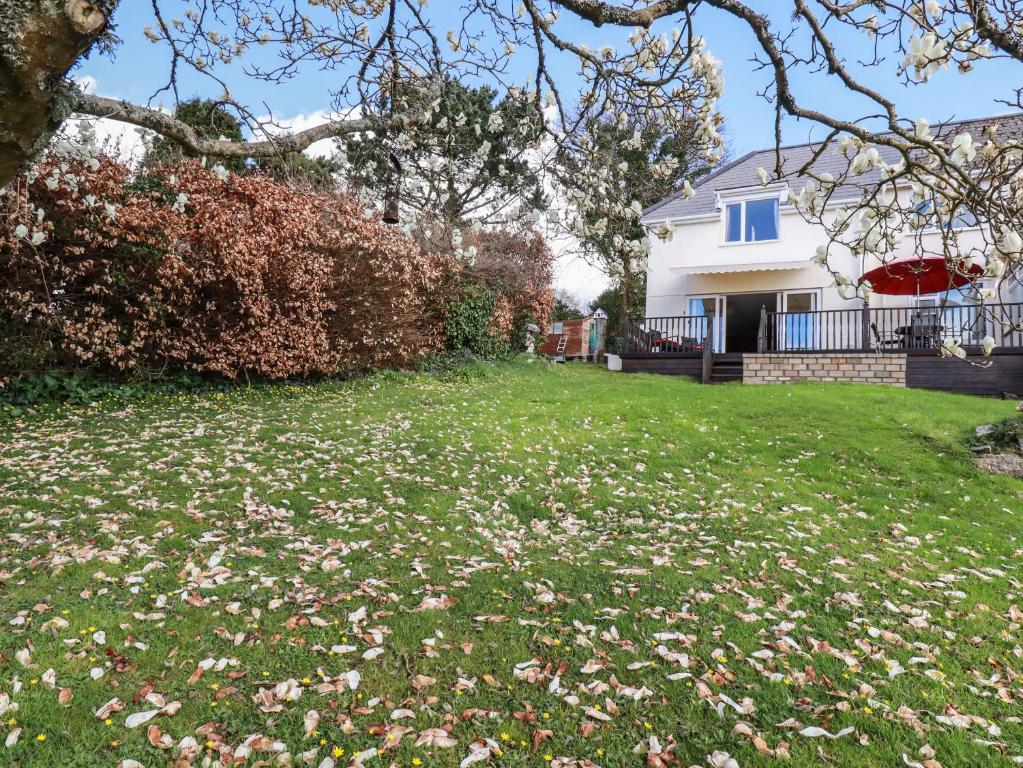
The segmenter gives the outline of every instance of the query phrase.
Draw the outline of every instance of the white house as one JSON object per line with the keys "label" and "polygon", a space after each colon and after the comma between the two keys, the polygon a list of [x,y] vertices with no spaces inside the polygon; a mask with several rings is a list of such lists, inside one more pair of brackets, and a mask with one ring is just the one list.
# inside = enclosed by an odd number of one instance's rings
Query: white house
{"label": "white house", "polygon": [[[823,227],[807,222],[788,201],[789,183],[760,185],[757,168],[775,168],[776,148],[752,152],[704,177],[695,186],[691,199],[677,194],[645,210],[642,221],[652,234],[669,222],[675,229],[670,241],[651,234],[653,243],[648,262],[646,312],[648,329],[669,325],[653,318],[706,317],[714,325],[714,352],[756,352],[762,311],[792,313],[784,319],[788,348],[828,347],[826,341],[809,339],[810,335],[828,333],[821,323],[846,315],[806,316],[814,319],[799,322],[800,314],[826,310],[862,311],[863,300],[841,298],[830,273],[810,261],[818,246],[828,243]],[[939,297],[905,297],[875,295],[870,298],[870,308],[934,307]],[[835,254],[832,248],[831,267],[855,279],[880,263],[867,263],[848,252]],[[1023,137],[1023,115],[970,122],[969,129],[978,139],[987,123],[998,122],[1000,139],[1010,132]],[[784,171],[798,169],[811,159],[819,143],[781,147]],[[836,147],[826,147],[814,164],[815,173],[831,172],[838,179],[848,166]],[[960,228],[960,243],[965,247],[984,243],[979,228],[966,226]],[[838,189],[832,199],[835,206],[859,199],[861,188]],[[841,332],[859,334],[850,346],[864,345],[865,327],[852,319]],[[873,334],[883,344],[885,313],[874,313]],[[1002,301],[1023,301],[1023,291],[1018,284],[1002,295]],[[969,292],[949,297],[950,303],[973,304],[976,297]],[[906,236],[900,259],[913,255],[911,234]],[[888,163],[897,159],[892,149],[878,148]],[[860,178],[863,184],[877,179],[876,171]],[[942,134],[966,129],[950,123]]]}

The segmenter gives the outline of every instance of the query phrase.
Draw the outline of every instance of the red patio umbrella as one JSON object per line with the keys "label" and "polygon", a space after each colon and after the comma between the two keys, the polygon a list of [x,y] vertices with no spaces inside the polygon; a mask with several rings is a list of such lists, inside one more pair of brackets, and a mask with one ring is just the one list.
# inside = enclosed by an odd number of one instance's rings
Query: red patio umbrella
{"label": "red patio umbrella", "polygon": [[939,255],[896,261],[870,270],[859,279],[859,283],[869,282],[874,292],[887,295],[916,295],[938,293],[964,286],[983,275],[984,270],[974,263],[963,261],[952,263]]}

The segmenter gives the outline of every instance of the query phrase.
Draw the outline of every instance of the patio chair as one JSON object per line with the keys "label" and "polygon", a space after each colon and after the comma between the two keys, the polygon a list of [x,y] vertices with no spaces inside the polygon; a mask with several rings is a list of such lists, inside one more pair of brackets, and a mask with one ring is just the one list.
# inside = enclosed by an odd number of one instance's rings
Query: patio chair
{"label": "patio chair", "polygon": [[907,339],[913,348],[931,348],[937,345],[940,334],[943,328],[939,321],[939,315],[935,313],[916,313],[911,320]]}
{"label": "patio chair", "polygon": [[884,336],[880,333],[876,322],[870,322],[870,328],[874,338],[875,348],[879,350],[886,347],[901,347],[903,344],[903,340],[895,335],[891,334]]}

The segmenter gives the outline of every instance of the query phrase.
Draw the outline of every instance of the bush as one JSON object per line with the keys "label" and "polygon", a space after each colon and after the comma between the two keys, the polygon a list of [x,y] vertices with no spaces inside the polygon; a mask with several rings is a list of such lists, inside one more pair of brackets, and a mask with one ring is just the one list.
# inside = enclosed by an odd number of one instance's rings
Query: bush
{"label": "bush", "polygon": [[0,414],[19,416],[34,407],[63,404],[84,405],[107,401],[122,405],[159,393],[194,393],[211,391],[224,391],[234,385],[223,380],[214,380],[185,372],[165,377],[157,381],[147,380],[134,380],[127,382],[117,382],[97,377],[87,372],[79,371],[70,373],[59,371],[49,371],[44,373],[29,374],[0,382]]}
{"label": "bush", "polygon": [[505,358],[523,350],[526,342],[526,327],[532,323],[545,327],[553,305],[552,279],[553,257],[548,246],[535,230],[525,228],[516,230],[504,229],[474,234],[475,262],[461,268],[459,289],[448,305],[445,323],[448,350],[464,349],[479,358],[488,359]]}
{"label": "bush", "polygon": [[483,380],[489,377],[492,371],[492,365],[466,349],[463,348],[427,358],[420,365],[420,372],[436,375],[443,380],[467,382]]}
{"label": "bush", "polygon": [[982,442],[999,449],[1007,449],[1013,451],[1023,451],[1023,413],[1003,420],[994,424],[992,431],[985,435]]}
{"label": "bush", "polygon": [[494,333],[494,313],[497,297],[493,291],[479,283],[467,283],[462,285],[456,298],[449,303],[445,323],[445,330],[449,347],[453,350],[464,350],[478,357],[489,359],[505,356],[509,351],[509,344]]}
{"label": "bush", "polygon": [[84,370],[102,377],[123,379],[186,371],[236,378],[250,375],[272,379],[362,371],[383,366],[408,367],[443,347],[444,280],[450,259],[422,251],[408,238],[367,215],[353,199],[297,190],[260,175],[238,176],[188,160],[134,179],[126,166],[109,157],[47,155],[41,160],[28,180],[1,201],[9,225],[0,230],[0,376],[31,372]]}
{"label": "bush", "polygon": [[547,326],[554,304],[554,295],[552,287],[554,257],[548,245],[538,231],[528,227],[517,229],[502,229],[477,233],[474,241],[477,251],[475,263],[466,269],[471,279],[489,288],[499,297],[495,302],[495,311],[491,331],[500,338],[509,341],[517,326],[525,327],[530,321],[543,328]]}

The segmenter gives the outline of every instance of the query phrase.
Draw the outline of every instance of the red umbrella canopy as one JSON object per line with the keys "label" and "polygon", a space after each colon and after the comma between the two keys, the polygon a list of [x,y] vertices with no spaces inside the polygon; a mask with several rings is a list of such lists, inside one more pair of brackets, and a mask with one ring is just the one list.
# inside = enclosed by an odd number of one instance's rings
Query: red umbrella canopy
{"label": "red umbrella canopy", "polygon": [[983,275],[984,270],[978,265],[966,262],[951,263],[939,255],[892,262],[869,271],[860,278],[859,283],[869,282],[874,293],[889,295],[915,295],[939,293],[967,285]]}

